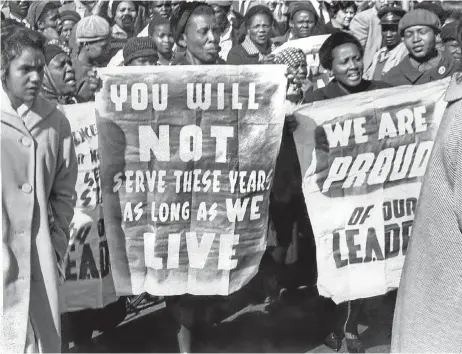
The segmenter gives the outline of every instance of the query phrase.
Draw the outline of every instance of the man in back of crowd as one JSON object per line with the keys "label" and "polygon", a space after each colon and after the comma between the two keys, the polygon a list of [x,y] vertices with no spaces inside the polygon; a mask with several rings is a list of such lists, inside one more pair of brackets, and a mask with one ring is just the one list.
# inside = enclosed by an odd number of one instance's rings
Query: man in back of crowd
{"label": "man in back of crowd", "polygon": [[380,21],[378,15],[378,11],[382,8],[387,6],[393,2],[389,0],[376,0],[374,6],[367,10],[357,13],[351,22],[350,27],[351,34],[353,34],[360,42],[364,49],[364,65],[366,68],[371,65],[372,59],[382,46],[382,35]]}
{"label": "man in back of crowd", "polygon": [[58,32],[61,25],[61,20],[57,5],[53,2],[41,1],[36,1],[31,4],[28,11],[27,20],[29,24],[31,29],[35,30],[42,33],[48,41],[50,40],[59,39],[59,34]]}
{"label": "man in back of crowd", "polygon": [[14,1],[13,0],[8,2],[9,8],[9,18],[10,18],[24,25],[30,26],[29,25],[26,19],[28,12],[28,10],[32,2],[28,0]]}
{"label": "man in back of crowd", "polygon": [[455,62],[460,66],[462,62],[462,49],[460,44],[457,39],[457,35],[458,31],[457,30],[462,22],[456,21],[458,22],[452,22],[442,27],[441,34],[441,39],[444,46],[444,50],[451,55]]}
{"label": "man in back of crowd", "polygon": [[157,14],[166,19],[170,19],[173,10],[172,9],[172,5],[171,1],[161,0],[157,0],[150,2],[150,6],[148,11],[151,18],[156,14]]}
{"label": "man in back of crowd", "polygon": [[153,66],[157,65],[158,58],[156,47],[153,41],[148,37],[135,37],[129,39],[126,44],[123,50],[124,66]]}
{"label": "man in back of crowd", "polygon": [[158,60],[157,65],[171,65],[174,58],[173,48],[174,42],[173,35],[171,29],[169,20],[156,14],[153,18],[149,24],[148,29],[148,34],[149,38],[153,41],[156,47],[158,54]]}
{"label": "man in back of crowd", "polygon": [[384,74],[394,67],[398,65],[401,61],[408,53],[406,46],[401,40],[401,38],[398,26],[401,19],[405,14],[405,11],[399,7],[386,7],[381,9],[378,13],[382,30],[382,35],[384,46],[374,56],[370,66],[365,70],[364,79],[371,80],[381,81]]}
{"label": "man in back of crowd", "polygon": [[97,85],[97,80],[95,67],[99,67],[98,60],[104,57],[108,44],[110,31],[110,27],[107,21],[102,17],[95,15],[84,17],[76,26],[75,34],[78,47],[76,55],[73,59],[73,66],[75,73],[77,90],[76,97],[79,102],[86,102],[94,100],[94,96]]}
{"label": "man in back of crowd", "polygon": [[400,33],[409,52],[399,64],[384,75],[383,80],[393,86],[423,84],[441,79],[450,76],[458,70],[458,65],[456,65],[451,55],[446,52],[437,50],[436,45],[436,38],[440,31],[440,21],[437,15],[429,10],[421,9],[417,9],[409,12],[400,20],[399,27]]}
{"label": "man in back of crowd", "polygon": [[231,9],[232,1],[207,1],[207,4],[213,8],[220,33],[220,43],[219,41],[220,52],[219,54],[220,58],[226,61],[228,54],[232,47],[242,42],[245,36],[245,26],[242,25],[242,21],[235,20],[241,22],[235,27],[229,18],[230,13]]}
{"label": "man in back of crowd", "polygon": [[81,19],[80,15],[77,12],[69,10],[65,10],[67,11],[62,11],[60,14],[62,23],[60,29],[60,39],[67,45],[69,45],[69,41],[71,34],[72,31],[74,27]]}
{"label": "man in back of crowd", "polygon": [[289,31],[283,36],[273,38],[272,41],[276,46],[280,46],[288,41],[302,38],[306,38],[314,34],[318,26],[319,19],[316,11],[310,2],[292,2],[289,7]]}

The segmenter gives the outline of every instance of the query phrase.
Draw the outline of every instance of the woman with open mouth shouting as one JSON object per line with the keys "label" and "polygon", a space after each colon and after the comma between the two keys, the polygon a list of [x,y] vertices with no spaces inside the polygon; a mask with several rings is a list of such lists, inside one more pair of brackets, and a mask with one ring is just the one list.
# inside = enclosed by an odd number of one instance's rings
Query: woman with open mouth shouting
{"label": "woman with open mouth shouting", "polygon": [[138,5],[136,1],[114,1],[111,8],[112,16],[114,23],[112,30],[112,37],[119,39],[127,39],[132,37],[136,35],[135,30],[135,22],[137,17],[138,11]]}

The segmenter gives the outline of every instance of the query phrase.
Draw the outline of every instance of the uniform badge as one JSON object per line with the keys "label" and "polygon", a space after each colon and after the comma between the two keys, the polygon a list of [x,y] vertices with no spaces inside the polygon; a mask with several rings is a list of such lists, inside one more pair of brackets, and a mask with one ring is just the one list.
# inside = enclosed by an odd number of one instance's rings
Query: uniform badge
{"label": "uniform badge", "polygon": [[438,73],[441,75],[442,75],[446,72],[446,68],[443,66],[442,66],[438,69]]}

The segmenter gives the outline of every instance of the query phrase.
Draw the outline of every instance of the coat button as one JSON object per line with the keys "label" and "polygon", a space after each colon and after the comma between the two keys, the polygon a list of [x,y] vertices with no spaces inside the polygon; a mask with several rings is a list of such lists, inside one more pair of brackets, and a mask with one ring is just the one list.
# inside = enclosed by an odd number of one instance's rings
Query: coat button
{"label": "coat button", "polygon": [[21,139],[21,143],[26,147],[30,147],[31,145],[31,140],[28,138],[26,137],[24,137]]}
{"label": "coat button", "polygon": [[23,192],[28,194],[32,192],[32,186],[28,183],[24,183],[26,184],[23,184],[21,188]]}

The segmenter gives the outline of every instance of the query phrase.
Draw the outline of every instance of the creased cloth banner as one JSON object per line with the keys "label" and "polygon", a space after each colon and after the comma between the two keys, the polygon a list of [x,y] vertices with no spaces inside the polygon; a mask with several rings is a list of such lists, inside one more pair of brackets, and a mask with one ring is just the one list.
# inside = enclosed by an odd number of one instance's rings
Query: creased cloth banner
{"label": "creased cloth banner", "polygon": [[118,299],[113,282],[102,206],[100,175],[100,164],[98,150],[98,135],[95,116],[95,102],[80,104],[59,106],[70,122],[78,163],[78,176],[76,185],[77,199],[74,216],[70,226],[71,231],[70,240],[65,259],[65,282],[60,286],[61,312],[72,312],[84,309],[91,309],[102,308]]}
{"label": "creased cloth banner", "polygon": [[274,50],[273,55],[287,48],[291,47],[301,49],[305,53],[308,67],[308,77],[313,85],[313,90],[315,90],[326,86],[330,81],[332,79],[326,69],[325,69],[320,65],[319,56],[319,50],[324,42],[331,34],[325,35],[311,36],[306,38],[291,40],[283,44]]}
{"label": "creased cloth banner", "polygon": [[101,173],[105,217],[115,285],[118,295],[137,294],[145,291],[155,295],[177,295],[187,293],[198,295],[227,295],[238,290],[256,274],[266,245],[269,199],[275,163],[280,145],[283,127],[286,80],[283,65],[272,65],[270,74],[265,66],[193,66],[114,68],[98,71],[104,85],[97,97],[97,121],[100,141]]}
{"label": "creased cloth banner", "polygon": [[448,86],[450,78],[416,87],[405,86],[356,94],[306,105],[295,112],[299,125],[294,135],[303,177],[303,191],[316,242],[318,271],[318,287],[320,295],[332,298],[336,303],[381,295],[390,290],[398,287],[422,180],[440,121],[446,106],[443,96]]}

